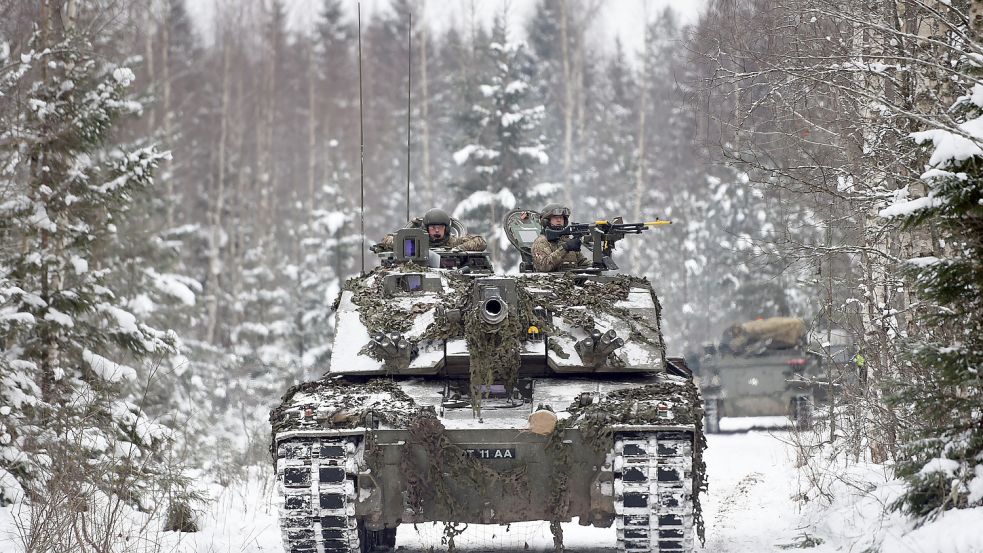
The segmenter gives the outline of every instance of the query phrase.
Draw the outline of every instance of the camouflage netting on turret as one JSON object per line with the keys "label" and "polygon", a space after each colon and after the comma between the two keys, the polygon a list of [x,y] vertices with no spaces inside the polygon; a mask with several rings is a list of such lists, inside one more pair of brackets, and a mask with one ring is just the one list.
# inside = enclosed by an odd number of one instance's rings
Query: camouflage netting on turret
{"label": "camouflage netting on turret", "polygon": [[502,324],[489,327],[482,322],[476,309],[470,309],[466,314],[464,320],[465,336],[470,356],[470,396],[474,413],[480,416],[482,394],[487,392],[496,381],[505,383],[510,395],[517,381],[520,362],[520,326],[515,317],[508,317]]}
{"label": "camouflage netting on turret", "polygon": [[520,337],[525,336],[525,330],[531,325],[535,326],[543,332],[549,332],[553,330],[552,326],[533,312],[534,305],[530,296],[520,285],[516,290],[518,299],[514,315],[510,315],[499,325],[487,325],[481,320],[476,308],[466,309],[464,317],[464,333],[470,357],[470,393],[475,414],[480,416],[480,406],[482,390],[486,393],[495,382],[504,384],[510,395],[517,381],[520,364]]}
{"label": "camouflage netting on turret", "polygon": [[[571,417],[563,420],[557,431],[573,427],[579,428],[585,442],[599,452],[611,451],[613,447],[613,433],[610,427],[616,425],[695,425],[693,460],[693,486],[694,524],[701,542],[705,541],[705,531],[699,494],[707,491],[706,465],[702,455],[707,445],[703,429],[702,395],[691,379],[667,375],[663,375],[663,381],[638,387],[619,390],[608,394],[599,401],[585,405],[575,400],[568,408]],[[673,418],[665,418],[659,408],[660,403],[666,404]]]}
{"label": "camouflage netting on turret", "polygon": [[[653,342],[646,334],[638,331],[643,328],[659,338],[655,346],[664,347],[658,323],[631,313],[628,309],[616,304],[627,300],[633,285],[650,286],[646,279],[625,275],[617,275],[604,282],[592,281],[575,274],[527,275],[516,279],[519,300],[517,324],[537,324],[544,333],[556,330],[534,315],[532,309],[537,306],[542,306],[571,326],[588,331],[595,328],[595,320],[600,315],[609,315],[625,321],[631,329],[630,340]],[[407,338],[412,342],[428,340],[466,337],[467,319],[451,321],[444,316],[444,310],[459,308],[467,311],[468,300],[472,295],[473,279],[450,272],[440,272],[448,286],[440,295],[440,301],[411,303],[385,297],[382,282],[385,275],[393,273],[427,272],[427,268],[406,264],[395,267],[376,269],[367,275],[348,279],[344,289],[353,292],[353,301],[359,308],[360,319],[370,333],[383,332],[406,332],[411,329],[416,318],[433,309],[435,319],[421,335]],[[661,311],[658,299],[654,297],[657,310]]]}
{"label": "camouflage netting on turret", "polygon": [[[471,280],[451,272],[443,272],[449,286],[441,295],[440,302],[420,302],[407,305],[385,295],[383,281],[386,275],[396,273],[418,273],[430,271],[429,269],[410,263],[388,268],[378,268],[366,275],[349,278],[345,284],[343,290],[353,292],[353,303],[358,306],[360,319],[370,333],[383,332],[408,332],[417,317],[432,310],[438,311],[438,304],[446,307],[457,306],[470,290]],[[446,326],[435,324],[441,322],[437,312],[437,318],[424,334],[414,340],[443,338],[448,337]],[[458,329],[457,336],[463,335],[463,330]],[[335,303],[336,308],[340,299],[340,294]]]}
{"label": "camouflage netting on turret", "polygon": [[[651,321],[632,313],[628,309],[616,304],[628,300],[632,286],[637,285],[650,288],[647,279],[626,275],[612,276],[609,281],[600,282],[586,279],[582,276],[571,273],[561,275],[539,275],[526,277],[521,280],[522,284],[533,296],[536,304],[546,307],[554,314],[570,325],[588,331],[595,328],[595,321],[598,315],[605,314],[624,320],[632,330],[629,340],[651,342],[639,329],[643,328],[658,336],[658,343],[652,344],[661,348],[665,346],[657,321]],[[657,298],[653,297],[658,312],[658,319],[661,319],[661,307]]]}
{"label": "camouflage netting on turret", "polygon": [[[649,288],[647,280],[621,274],[600,282],[574,274],[528,275],[516,279],[517,304],[512,315],[499,325],[491,326],[481,322],[475,307],[470,305],[475,280],[450,271],[441,271],[445,286],[438,298],[422,296],[420,301],[412,301],[413,295],[386,297],[382,283],[387,274],[425,272],[429,270],[409,263],[391,268],[378,268],[366,276],[350,278],[344,288],[351,292],[361,320],[371,334],[399,332],[413,345],[429,340],[466,339],[470,356],[471,396],[476,414],[480,414],[480,393],[494,383],[503,383],[510,389],[516,382],[520,359],[519,353],[527,326],[535,326],[543,333],[560,336],[567,333],[535,314],[534,307],[544,307],[556,318],[563,320],[569,329],[578,328],[586,332],[595,328],[597,318],[608,316],[624,321],[630,329],[628,341],[643,342],[665,349],[657,316],[653,321],[633,313],[618,303],[628,300],[632,286],[640,285]],[[431,313],[433,320],[422,332],[409,333],[418,317]],[[378,351],[367,345],[362,352],[379,360]],[[457,309],[462,316],[453,319],[446,314]],[[568,352],[553,351],[562,358],[568,358]],[[657,311],[662,311],[657,298],[653,297]],[[612,355],[608,362],[621,361]]]}

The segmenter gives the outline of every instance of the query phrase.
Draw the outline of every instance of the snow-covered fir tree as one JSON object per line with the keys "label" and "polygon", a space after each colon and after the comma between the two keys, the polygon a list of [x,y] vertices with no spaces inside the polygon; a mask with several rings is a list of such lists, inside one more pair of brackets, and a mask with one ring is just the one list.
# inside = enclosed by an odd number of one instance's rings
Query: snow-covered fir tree
{"label": "snow-covered fir tree", "polygon": [[356,268],[351,263],[359,246],[359,237],[357,231],[357,218],[354,213],[339,208],[338,188],[326,184],[317,196],[319,204],[325,207],[313,209],[309,222],[300,230],[302,254],[302,261],[298,273],[297,300],[298,310],[296,323],[298,356],[309,377],[317,377],[325,372],[329,361],[334,333],[334,313],[332,306],[341,289],[345,277]]}
{"label": "snow-covered fir tree", "polygon": [[[919,198],[907,198],[907,189],[900,192],[895,202],[880,212],[881,216],[902,221],[909,229],[920,230],[932,227],[946,247],[941,257],[923,255],[909,260],[909,271],[921,296],[920,311],[926,319],[925,333],[913,338],[910,362],[927,370],[916,371],[917,377],[901,384],[900,403],[914,415],[905,451],[897,465],[897,473],[906,480],[907,489],[895,506],[922,519],[937,515],[944,510],[981,506],[983,501],[983,350],[983,238],[983,102],[983,84],[966,85],[966,94],[958,99],[952,111],[958,124],[925,130],[912,135],[917,142],[927,144],[931,155],[922,178],[927,184],[927,194]],[[978,62],[963,60],[970,65],[967,75],[978,72]]]}
{"label": "snow-covered fir tree", "polygon": [[[51,501],[95,502],[99,496],[116,496],[145,507],[152,505],[164,470],[160,454],[172,432],[147,416],[142,407],[147,376],[176,352],[177,334],[147,324],[146,300],[115,288],[134,267],[134,252],[122,246],[129,242],[118,235],[128,218],[146,216],[129,210],[154,186],[153,173],[168,155],[152,146],[129,148],[113,144],[113,126],[120,117],[140,113],[142,106],[125,95],[135,76],[130,69],[97,58],[87,37],[74,31],[74,21],[69,18],[61,30],[35,33],[19,55],[14,73],[5,73],[0,90],[4,103],[0,157],[0,237],[15,247],[1,249],[3,342],[2,431],[0,435],[0,467],[16,476],[32,495]],[[140,279],[167,279],[147,260]],[[170,288],[181,296],[191,290]]]}
{"label": "snow-covered fir tree", "polygon": [[507,260],[506,265],[515,261],[514,256],[505,256],[509,246],[499,223],[508,211],[516,207],[533,207],[530,203],[542,201],[542,197],[555,192],[556,187],[550,184],[535,183],[538,168],[549,162],[540,128],[545,107],[533,98],[531,83],[535,76],[535,67],[524,43],[509,40],[503,19],[499,18],[486,51],[493,63],[493,71],[486,82],[479,85],[480,100],[470,108],[470,120],[476,125],[469,130],[468,141],[452,155],[456,163],[470,168],[468,179],[455,187],[461,200],[452,214],[464,221],[475,232],[483,233],[488,239],[493,258],[500,263]]}
{"label": "snow-covered fir tree", "polygon": [[637,105],[637,86],[636,77],[626,58],[624,49],[620,41],[616,41],[613,55],[607,62],[604,79],[598,84],[597,99],[588,116],[589,123],[586,135],[587,151],[593,152],[594,156],[587,171],[586,181],[597,184],[582,193],[582,203],[599,214],[625,214],[625,194],[633,185],[637,169],[637,127],[635,110]]}

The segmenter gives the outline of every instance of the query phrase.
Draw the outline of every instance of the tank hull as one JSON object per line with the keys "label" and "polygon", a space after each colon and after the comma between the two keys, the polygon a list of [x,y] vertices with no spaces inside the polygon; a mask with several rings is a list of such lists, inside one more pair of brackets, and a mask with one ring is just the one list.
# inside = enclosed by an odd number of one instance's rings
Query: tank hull
{"label": "tank hull", "polygon": [[[371,415],[375,407],[362,410],[356,426],[344,427],[351,419],[330,414],[315,405],[318,396],[309,385],[294,392],[281,410],[273,439],[284,539],[288,551],[330,551],[332,540],[339,540],[337,551],[356,552],[366,550],[364,544],[393,536],[397,525],[443,521],[446,532],[461,524],[506,524],[525,521],[547,521],[556,525],[578,517],[580,524],[601,527],[617,526],[622,550],[658,550],[658,539],[682,551],[692,551],[697,522],[694,506],[702,481],[702,436],[698,417],[690,416],[698,399],[693,381],[682,377],[633,375],[622,379],[532,379],[527,397],[508,403],[486,400],[480,418],[469,406],[453,408],[428,402],[447,386],[438,379],[348,381],[341,385],[322,386],[326,395],[353,409],[355,397],[377,399],[399,411],[402,392],[413,392],[414,417],[385,421]],[[556,409],[558,424],[550,432],[532,432],[528,420],[531,413],[542,412],[548,405]],[[646,424],[625,423],[629,418]],[[382,397],[387,389],[394,397]]]}
{"label": "tank hull", "polygon": [[[557,519],[556,506],[551,497],[558,470],[563,470],[568,485],[562,522],[578,516],[581,524],[602,527],[610,526],[615,515],[614,474],[613,456],[610,451],[599,452],[587,443],[578,429],[566,430],[563,438],[567,459],[563,466],[558,465],[550,451],[550,438],[512,429],[489,429],[478,433],[460,430],[446,432],[446,437],[490,472],[502,476],[478,487],[468,477],[458,478],[444,472],[446,489],[453,501],[437,498],[428,489],[415,506],[406,492],[422,480],[415,467],[429,467],[439,463],[424,447],[411,444],[410,432],[398,430],[369,430],[352,433],[287,433],[280,438],[280,443],[313,443],[322,439],[344,438],[356,444],[355,457],[377,456],[370,469],[355,472],[357,496],[354,506],[356,516],[364,520],[369,529],[376,530],[404,523],[443,522],[498,524]],[[623,427],[619,432],[644,432],[669,437],[675,442],[693,443],[694,428],[690,426]],[[689,479],[691,475],[687,467],[677,480]],[[680,466],[679,459],[673,464],[663,460],[663,466]],[[366,453],[366,445],[375,450]]]}

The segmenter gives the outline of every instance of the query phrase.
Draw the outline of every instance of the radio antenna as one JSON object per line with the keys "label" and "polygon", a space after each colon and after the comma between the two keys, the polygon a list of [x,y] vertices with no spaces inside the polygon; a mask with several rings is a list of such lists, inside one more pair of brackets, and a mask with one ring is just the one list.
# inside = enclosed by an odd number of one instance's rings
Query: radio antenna
{"label": "radio antenna", "polygon": [[363,87],[362,80],[362,54],[360,2],[357,3],[357,11],[358,47],[358,67],[359,89],[359,124],[360,146],[360,230],[361,246],[360,250],[361,254],[361,275],[365,273],[365,223],[364,178],[364,135],[363,104],[362,91]]}
{"label": "radio antenna", "polygon": [[409,12],[409,18],[407,39],[408,49],[408,55],[407,74],[408,78],[407,97],[406,147],[406,220],[410,221],[410,152],[411,144],[410,140],[411,126],[411,101],[412,79],[412,12]]}

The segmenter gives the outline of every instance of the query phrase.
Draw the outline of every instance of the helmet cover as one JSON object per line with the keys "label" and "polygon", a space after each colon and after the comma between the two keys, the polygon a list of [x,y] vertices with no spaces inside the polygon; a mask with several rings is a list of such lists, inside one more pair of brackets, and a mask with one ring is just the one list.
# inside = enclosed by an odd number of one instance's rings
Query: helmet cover
{"label": "helmet cover", "polygon": [[564,217],[564,226],[568,225],[571,210],[567,207],[556,203],[552,203],[545,206],[540,213],[540,222],[543,227],[549,227],[549,220],[551,216],[559,215]]}

